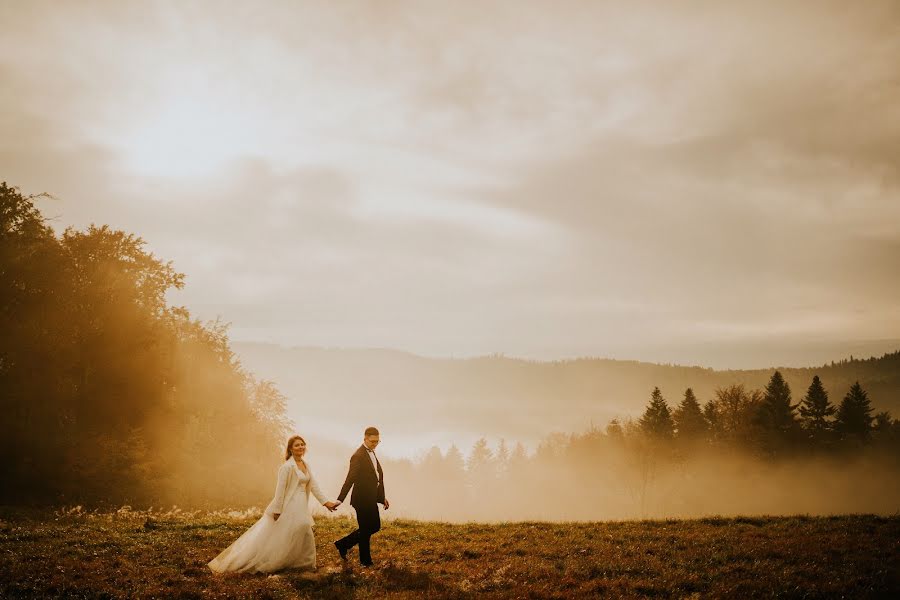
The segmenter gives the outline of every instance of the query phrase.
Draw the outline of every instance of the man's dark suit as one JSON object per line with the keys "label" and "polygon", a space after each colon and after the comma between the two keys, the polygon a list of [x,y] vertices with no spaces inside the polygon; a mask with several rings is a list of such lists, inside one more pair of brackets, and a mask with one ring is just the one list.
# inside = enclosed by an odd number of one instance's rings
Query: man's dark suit
{"label": "man's dark suit", "polygon": [[370,458],[368,449],[363,445],[351,456],[348,474],[337,499],[342,502],[352,487],[350,503],[356,510],[358,528],[334,544],[344,552],[359,543],[360,562],[365,565],[372,564],[370,549],[370,536],[380,530],[380,519],[378,503],[385,504],[385,492],[382,468],[376,456],[377,471]]}

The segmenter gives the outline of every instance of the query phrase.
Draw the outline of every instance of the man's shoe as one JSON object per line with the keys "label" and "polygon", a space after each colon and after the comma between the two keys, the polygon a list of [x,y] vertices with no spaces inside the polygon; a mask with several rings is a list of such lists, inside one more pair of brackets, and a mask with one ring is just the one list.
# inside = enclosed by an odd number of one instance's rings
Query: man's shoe
{"label": "man's shoe", "polygon": [[348,550],[339,545],[337,541],[334,544],[339,553],[340,556],[342,560],[346,561],[347,559],[347,554]]}
{"label": "man's shoe", "polygon": [[361,566],[364,567],[372,567],[374,563],[370,561],[371,562],[361,562]]}

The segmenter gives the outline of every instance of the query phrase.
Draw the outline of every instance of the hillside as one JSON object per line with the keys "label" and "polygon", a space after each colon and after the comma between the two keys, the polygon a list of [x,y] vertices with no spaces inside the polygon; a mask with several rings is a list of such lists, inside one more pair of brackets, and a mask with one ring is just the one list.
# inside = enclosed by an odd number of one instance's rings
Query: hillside
{"label": "hillside", "polygon": [[[391,350],[356,350],[309,348],[287,348],[268,344],[234,343],[234,349],[246,366],[260,376],[273,380],[290,399],[290,413],[301,419],[336,419],[351,414],[376,418],[410,430],[474,432],[511,439],[536,440],[553,431],[581,431],[592,423],[601,426],[614,417],[636,416],[644,409],[653,387],[658,385],[671,405],[677,404],[686,388],[691,386],[702,403],[711,398],[718,387],[741,383],[750,388],[763,388],[774,369],[726,370],[593,358],[552,362],[537,362],[498,356],[464,359],[434,359]],[[819,375],[834,402],[838,403],[853,382],[859,380],[868,392],[875,411],[889,410],[895,418],[900,416],[900,351],[877,358],[844,360],[812,368],[780,368],[798,403],[814,375]]]}

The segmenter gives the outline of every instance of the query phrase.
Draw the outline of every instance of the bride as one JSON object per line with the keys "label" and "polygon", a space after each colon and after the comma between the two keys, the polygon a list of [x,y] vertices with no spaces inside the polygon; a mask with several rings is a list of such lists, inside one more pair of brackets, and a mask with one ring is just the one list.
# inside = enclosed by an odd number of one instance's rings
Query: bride
{"label": "bride", "polygon": [[275,496],[260,519],[233,543],[207,565],[213,572],[272,572],[287,568],[316,569],[316,549],[308,503],[310,491],[327,510],[334,511],[340,503],[328,500],[322,493],[311,470],[303,459],[306,449],[306,442],[301,436],[295,435],[288,440],[284,464],[279,468]]}

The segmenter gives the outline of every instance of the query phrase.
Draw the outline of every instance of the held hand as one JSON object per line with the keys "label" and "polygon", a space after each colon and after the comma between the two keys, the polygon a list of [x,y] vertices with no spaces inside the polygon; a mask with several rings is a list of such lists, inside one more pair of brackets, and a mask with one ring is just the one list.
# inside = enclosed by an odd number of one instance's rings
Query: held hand
{"label": "held hand", "polygon": [[383,503],[385,511],[386,510],[388,510],[390,505],[389,501],[386,498]]}
{"label": "held hand", "polygon": [[274,513],[273,516],[274,520],[277,521],[280,516],[280,513]]}
{"label": "held hand", "polygon": [[338,505],[338,503],[329,501],[329,502],[324,503],[324,505],[330,512],[334,512],[336,509]]}

